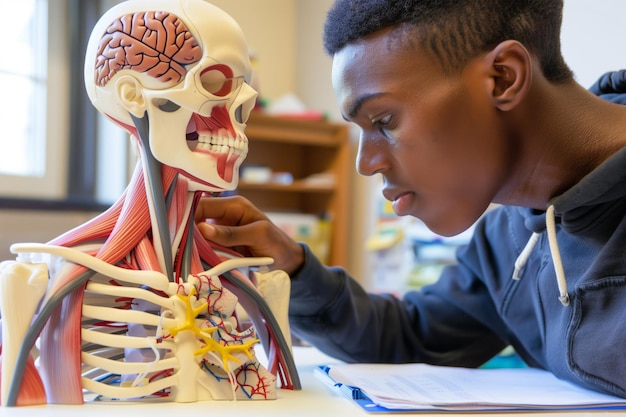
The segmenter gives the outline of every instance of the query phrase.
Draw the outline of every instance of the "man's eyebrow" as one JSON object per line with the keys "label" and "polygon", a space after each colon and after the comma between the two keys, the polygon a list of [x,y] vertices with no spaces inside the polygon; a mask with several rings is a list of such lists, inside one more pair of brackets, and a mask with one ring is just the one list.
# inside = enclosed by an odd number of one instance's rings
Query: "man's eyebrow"
{"label": "man's eyebrow", "polygon": [[359,112],[361,108],[367,101],[384,95],[384,93],[372,93],[370,94],[365,94],[357,98],[352,104],[349,108],[347,114],[349,118],[355,118]]}

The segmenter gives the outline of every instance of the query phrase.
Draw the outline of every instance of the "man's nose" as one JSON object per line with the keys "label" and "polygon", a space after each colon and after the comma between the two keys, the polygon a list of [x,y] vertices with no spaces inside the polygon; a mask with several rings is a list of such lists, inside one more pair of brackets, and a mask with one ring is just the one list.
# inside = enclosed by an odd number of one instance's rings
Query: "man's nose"
{"label": "man's nose", "polygon": [[388,168],[387,149],[386,141],[380,139],[362,132],[360,136],[357,156],[356,160],[357,166],[357,171],[362,175],[367,176],[371,176],[377,173],[382,173]]}

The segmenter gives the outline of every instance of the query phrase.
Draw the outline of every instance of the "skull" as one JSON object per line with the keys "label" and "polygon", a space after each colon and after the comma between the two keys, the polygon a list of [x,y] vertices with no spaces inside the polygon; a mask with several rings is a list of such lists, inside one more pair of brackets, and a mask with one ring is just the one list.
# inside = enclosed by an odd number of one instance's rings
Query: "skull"
{"label": "skull", "polygon": [[149,150],[156,160],[176,169],[190,180],[190,190],[216,191],[231,190],[237,187],[239,167],[247,155],[248,144],[244,131],[246,120],[254,106],[257,93],[248,83],[252,73],[246,41],[240,28],[232,18],[220,9],[202,0],[129,0],[112,8],[98,21],[89,40],[85,63],[85,84],[91,101],[100,112],[133,134],[133,120],[147,117]]}

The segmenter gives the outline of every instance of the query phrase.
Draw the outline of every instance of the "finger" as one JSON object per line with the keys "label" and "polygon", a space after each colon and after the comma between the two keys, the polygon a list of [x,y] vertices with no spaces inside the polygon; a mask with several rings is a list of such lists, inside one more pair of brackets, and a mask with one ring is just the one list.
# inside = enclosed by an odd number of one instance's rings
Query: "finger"
{"label": "finger", "polygon": [[259,228],[257,224],[254,223],[240,226],[230,226],[205,223],[201,223],[197,225],[205,239],[226,247],[247,246],[254,246],[255,240],[254,236],[258,236],[259,232]]}
{"label": "finger", "polygon": [[195,211],[194,217],[196,222],[202,221],[206,219],[222,219],[230,213],[236,212],[240,212],[240,209],[238,209],[235,202],[227,198],[202,197],[199,201]]}
{"label": "finger", "polygon": [[240,196],[233,196],[229,197],[205,197],[200,200],[195,215],[195,221],[198,222],[208,219],[212,219],[215,223],[227,225],[241,225],[260,220],[267,220],[266,216],[246,199]]}
{"label": "finger", "polygon": [[216,232],[215,231],[215,227],[212,225],[208,223],[204,222],[201,222],[197,224],[198,229],[204,238],[210,241],[212,241]]}
{"label": "finger", "polygon": [[250,250],[247,246],[228,246],[219,242],[219,235],[211,224],[205,223],[201,223],[197,225],[201,235],[207,240],[223,248],[227,248],[240,254],[243,256],[248,257],[253,256]]}

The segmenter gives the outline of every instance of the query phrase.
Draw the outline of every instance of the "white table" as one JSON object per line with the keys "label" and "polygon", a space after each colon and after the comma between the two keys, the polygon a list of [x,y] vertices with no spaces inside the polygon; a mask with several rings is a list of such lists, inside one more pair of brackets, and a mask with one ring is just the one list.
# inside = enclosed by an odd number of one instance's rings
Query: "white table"
{"label": "white table", "polygon": [[[328,386],[313,371],[319,365],[337,363],[338,361],[329,357],[310,347],[294,347],[294,354],[302,386],[301,391],[279,390],[277,400],[241,401],[224,401],[185,403],[163,402],[154,403],[138,402],[89,402],[83,405],[52,405],[29,407],[0,407],[0,416],[35,416],[39,417],[60,416],[118,417],[131,416],[139,417],[180,416],[217,416],[226,417],[237,416],[260,417],[278,417],[282,416],[297,417],[322,417],[377,416],[382,414],[369,414]],[[516,417],[552,417],[564,415],[571,415],[576,417],[626,414],[622,412],[605,413],[601,412],[578,412],[574,413],[518,413],[510,414]],[[507,414],[489,414],[490,417],[503,416]],[[442,415],[450,417],[456,415],[447,413]],[[472,414],[459,414],[466,417]],[[423,412],[420,416],[428,416]]]}

